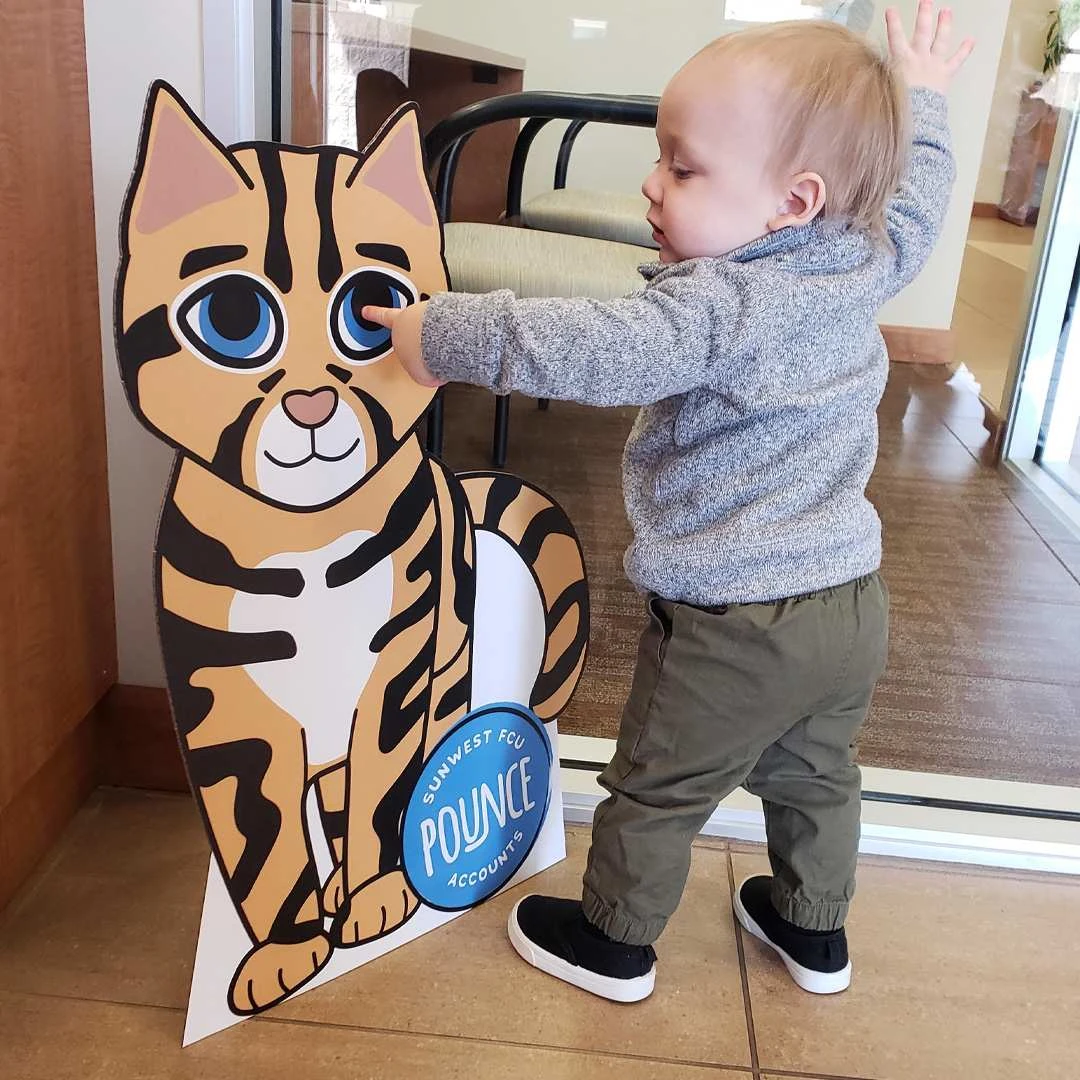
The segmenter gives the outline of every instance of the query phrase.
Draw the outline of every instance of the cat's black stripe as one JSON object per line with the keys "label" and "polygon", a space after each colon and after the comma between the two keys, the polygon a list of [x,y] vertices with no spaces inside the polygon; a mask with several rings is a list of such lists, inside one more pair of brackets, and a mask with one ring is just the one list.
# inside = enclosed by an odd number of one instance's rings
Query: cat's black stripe
{"label": "cat's black stripe", "polygon": [[255,148],[267,195],[268,209],[267,239],[264,260],[264,270],[267,276],[282,292],[287,293],[291,290],[293,275],[292,263],[285,233],[285,214],[287,202],[286,186],[278,148],[265,144],[259,144]]}
{"label": "cat's black stripe", "polygon": [[326,367],[327,372],[344,384],[348,384],[353,377],[353,373],[344,368],[334,364],[328,364]]}
{"label": "cat's black stripe", "polygon": [[524,485],[522,480],[508,475],[499,475],[495,479],[489,491],[484,511],[484,519],[480,527],[492,532],[499,532],[501,520],[506,510],[520,494]]}
{"label": "cat's black stripe", "polygon": [[471,671],[467,669],[461,678],[444,693],[436,709],[434,719],[436,723],[442,720],[459,708],[467,706],[469,700],[471,685]]}
{"label": "cat's black stripe", "polygon": [[422,461],[413,478],[403,489],[390,508],[385,525],[381,532],[360,544],[355,551],[331,564],[326,570],[326,583],[329,588],[337,588],[357,580],[392,553],[415,534],[435,497],[431,474]]}
{"label": "cat's black stripe", "polygon": [[[429,711],[431,696],[430,672],[434,662],[434,627],[426,644],[401,671],[388,681],[384,696],[380,720],[378,743],[380,752],[385,754],[391,753],[416,724],[422,721]],[[406,706],[402,703],[422,677],[424,683],[419,693]]]}
{"label": "cat's black stripe", "polygon": [[177,570],[189,577],[213,585],[226,586],[248,594],[296,597],[300,595],[305,584],[300,570],[287,568],[249,568],[240,566],[224,543],[198,530],[170,499],[165,506],[158,534],[158,552]]}
{"label": "cat's black stripe", "polygon": [[265,864],[279,835],[281,823],[281,810],[263,794],[262,788],[272,757],[272,749],[265,740],[250,738],[205,747],[189,748],[188,761],[192,782],[199,788],[209,788],[225,780],[236,778],[236,787],[233,818],[237,829],[245,839],[243,852],[231,874],[222,866],[231,896],[238,907],[247,899]]}
{"label": "cat's black stripe", "polygon": [[407,272],[411,272],[411,263],[407,254],[404,249],[396,245],[377,243],[362,243],[356,245],[356,253],[363,257],[371,258],[397,266]]}
{"label": "cat's black stripe", "polygon": [[394,870],[401,862],[401,823],[406,806],[418,779],[424,761],[424,748],[421,744],[414,756],[386,792],[376,807],[372,818],[374,829],[380,841],[379,872],[384,874]]}
{"label": "cat's black stripe", "polygon": [[[319,885],[317,871],[310,861],[301,871],[296,882],[285,899],[270,929],[267,940],[279,944],[290,944],[309,940],[321,932],[323,928],[321,914],[304,921],[299,920],[300,910],[317,892]],[[319,907],[316,902],[315,909],[319,913]]]}
{"label": "cat's black stripe", "polygon": [[588,591],[584,580],[576,580],[569,585],[551,606],[546,616],[546,632],[550,637],[571,607],[584,604],[587,610],[588,598]]}
{"label": "cat's black stripe", "polygon": [[203,668],[236,667],[273,660],[290,659],[296,655],[297,647],[294,638],[285,631],[242,633],[203,627],[162,608],[159,614],[159,626],[171,695],[178,727],[182,736],[189,734],[208,714],[214,697],[208,689],[191,687],[190,678],[194,672]]}
{"label": "cat's black stripe", "polygon": [[138,391],[138,374],[141,366],[150,361],[174,355],[182,350],[170,326],[167,306],[163,304],[139,316],[118,339],[118,356],[124,383],[133,402],[137,403]]}
{"label": "cat's black stripe", "polygon": [[273,389],[286,375],[285,369],[279,369],[259,382],[258,387],[263,394],[269,394]]}
{"label": "cat's black stripe", "polygon": [[531,696],[530,705],[537,705],[544,702],[566,684],[576,669],[587,643],[589,623],[589,611],[587,586],[583,579],[568,587],[564,596],[568,593],[574,594],[568,605],[575,603],[579,606],[579,618],[575,636],[573,640],[549,671],[540,674],[535,682]]}
{"label": "cat's black stripe", "polygon": [[315,201],[320,227],[320,240],[318,260],[318,273],[320,285],[324,292],[329,292],[342,274],[342,262],[333,221],[333,196],[338,155],[338,150],[324,148],[319,151],[315,189]]}
{"label": "cat's black stripe", "polygon": [[376,459],[381,462],[387,460],[391,455],[396,442],[394,435],[392,419],[386,410],[377,399],[359,387],[350,386],[351,392],[360,399],[371,421],[375,439]]}
{"label": "cat's black stripe", "polygon": [[432,580],[417,599],[408,607],[386,622],[382,628],[374,635],[369,646],[371,651],[376,653],[380,652],[401,633],[417,624],[434,610],[438,594],[434,576]]}
{"label": "cat's black stripe", "polygon": [[527,528],[518,546],[521,555],[530,566],[534,565],[546,538],[553,534],[573,536],[572,528],[564,512],[558,506],[548,506],[534,516]]}
{"label": "cat's black stripe", "polygon": [[447,474],[453,510],[453,526],[451,556],[451,570],[455,584],[454,597],[454,613],[459,622],[467,626],[472,624],[475,606],[475,568],[469,562],[466,553],[466,541],[473,532],[473,525],[468,515],[467,500],[459,483],[448,471],[444,470]]}
{"label": "cat's black stripe", "polygon": [[181,264],[179,276],[181,280],[204,270],[244,258],[248,253],[248,248],[243,245],[215,245],[196,249],[186,254]]}
{"label": "cat's black stripe", "polygon": [[242,466],[244,440],[253,418],[263,399],[257,398],[248,402],[236,419],[222,430],[211,465],[212,471],[235,488],[242,488],[244,483]]}
{"label": "cat's black stripe", "polygon": [[320,805],[320,816],[327,839],[338,839],[344,837],[347,825],[347,812],[343,810],[328,811]]}

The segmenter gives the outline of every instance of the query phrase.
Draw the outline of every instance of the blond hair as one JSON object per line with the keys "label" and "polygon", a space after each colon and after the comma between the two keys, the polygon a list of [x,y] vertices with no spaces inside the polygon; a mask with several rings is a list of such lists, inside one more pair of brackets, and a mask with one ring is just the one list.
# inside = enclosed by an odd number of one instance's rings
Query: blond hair
{"label": "blond hair", "polygon": [[827,188],[824,215],[886,238],[885,212],[899,185],[906,164],[910,140],[910,110],[904,81],[889,59],[865,39],[835,22],[801,20],[757,26],[716,40],[699,53],[728,64],[747,63],[758,68],[777,96],[774,168],[792,174],[809,171],[821,174]]}

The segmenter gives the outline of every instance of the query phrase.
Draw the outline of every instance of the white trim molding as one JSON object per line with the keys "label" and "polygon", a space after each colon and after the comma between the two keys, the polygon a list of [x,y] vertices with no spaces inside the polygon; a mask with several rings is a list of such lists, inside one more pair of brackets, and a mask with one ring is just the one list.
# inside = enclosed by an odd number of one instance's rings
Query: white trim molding
{"label": "white trim molding", "polygon": [[[1080,876],[1080,822],[902,804],[865,801],[862,810],[861,853],[910,859]],[[863,769],[864,790],[885,793],[1040,811],[1075,813],[1080,811],[1080,789],[872,768]],[[615,748],[612,740],[559,735],[565,821],[572,824],[590,824],[596,807],[604,797],[595,769],[576,767],[568,762],[606,762]],[[702,830],[703,835],[759,843],[765,842],[764,818],[759,801],[740,789],[724,800]]]}
{"label": "white trim molding", "polygon": [[256,0],[202,0],[204,106],[203,119],[215,136],[228,145],[256,138]]}

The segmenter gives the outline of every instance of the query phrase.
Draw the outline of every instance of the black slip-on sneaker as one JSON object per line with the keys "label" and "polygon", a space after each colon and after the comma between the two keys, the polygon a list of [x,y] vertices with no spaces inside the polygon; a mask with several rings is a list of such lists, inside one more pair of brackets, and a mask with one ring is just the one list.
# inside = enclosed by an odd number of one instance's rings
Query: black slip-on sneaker
{"label": "black slip-on sneaker", "polygon": [[772,877],[756,876],[744,880],[734,898],[734,910],[739,923],[750,934],[774,950],[782,960],[795,983],[804,990],[817,994],[833,994],[846,990],[850,984],[852,971],[844,928],[830,932],[807,931],[784,920],[775,910],[771,901]]}
{"label": "black slip-on sneaker", "polygon": [[651,946],[630,946],[613,941],[588,922],[584,915],[581,902],[540,896],[529,896],[520,901],[511,912],[508,923],[508,936],[515,950],[527,963],[565,982],[612,1001],[626,1003],[641,1001],[653,992],[655,977],[655,952]]}

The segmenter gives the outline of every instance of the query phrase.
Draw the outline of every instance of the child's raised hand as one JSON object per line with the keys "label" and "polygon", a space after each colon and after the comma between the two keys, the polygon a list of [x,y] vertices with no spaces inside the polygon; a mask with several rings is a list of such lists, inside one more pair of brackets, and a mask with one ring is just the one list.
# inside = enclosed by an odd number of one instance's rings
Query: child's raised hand
{"label": "child's raised hand", "polygon": [[890,51],[910,87],[921,86],[944,92],[948,89],[952,79],[969,57],[975,46],[974,38],[965,38],[955,52],[951,52],[952,26],[952,10],[947,7],[942,8],[934,24],[934,0],[919,0],[915,31],[911,41],[907,39],[899,12],[894,8],[887,9],[886,16]]}
{"label": "child's raised hand", "polygon": [[401,309],[365,306],[360,314],[362,318],[391,330],[394,351],[401,365],[414,381],[425,387],[437,387],[443,385],[429,370],[423,360],[421,342],[421,332],[427,302],[420,302]]}

